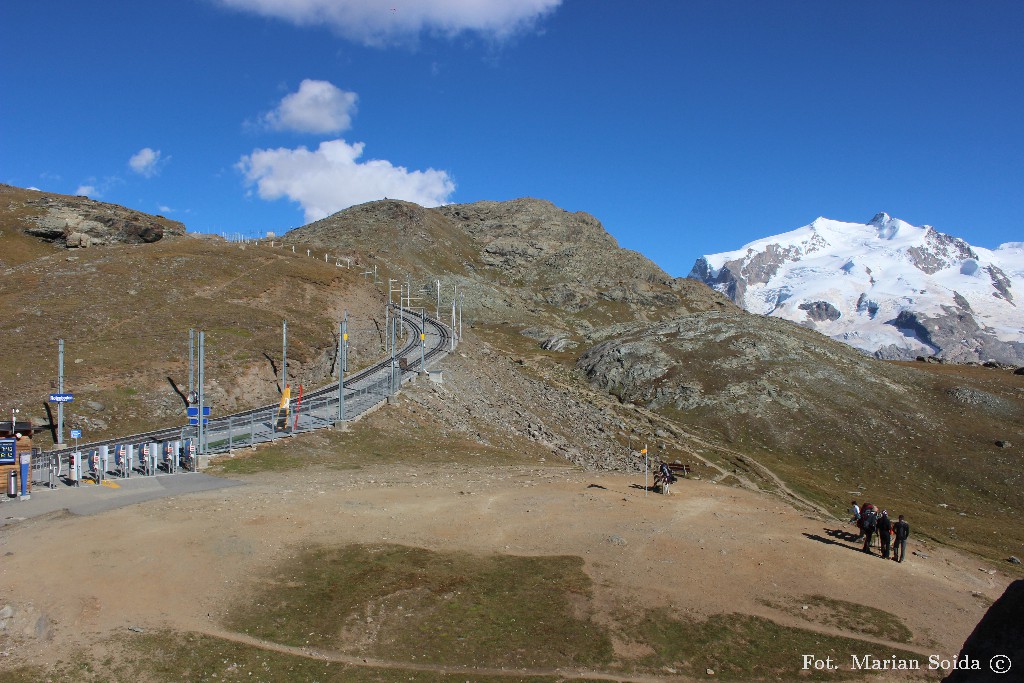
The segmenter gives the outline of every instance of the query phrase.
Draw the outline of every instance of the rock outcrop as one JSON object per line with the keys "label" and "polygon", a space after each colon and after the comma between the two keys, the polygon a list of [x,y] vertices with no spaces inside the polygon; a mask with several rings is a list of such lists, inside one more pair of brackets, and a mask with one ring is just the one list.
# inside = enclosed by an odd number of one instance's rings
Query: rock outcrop
{"label": "rock outcrop", "polygon": [[92,200],[86,197],[76,197],[23,190],[6,186],[0,186],[4,194],[16,190],[20,193],[29,193],[23,204],[31,212],[26,217],[21,228],[25,234],[70,248],[85,248],[97,245],[154,243],[168,236],[180,236],[186,234],[186,228],[182,223],[159,216],[155,216],[112,204]]}

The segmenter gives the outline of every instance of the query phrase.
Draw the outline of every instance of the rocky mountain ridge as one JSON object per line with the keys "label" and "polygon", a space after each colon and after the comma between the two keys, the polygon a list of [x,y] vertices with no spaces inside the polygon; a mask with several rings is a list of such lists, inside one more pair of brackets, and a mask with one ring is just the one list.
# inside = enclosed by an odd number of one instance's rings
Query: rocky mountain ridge
{"label": "rocky mountain ridge", "polygon": [[504,202],[486,201],[428,209],[406,202],[387,200],[356,206],[287,233],[286,238],[362,255],[381,262],[395,274],[429,284],[438,278],[447,292],[455,285],[469,294],[464,305],[473,316],[563,330],[568,336],[585,337],[598,327],[628,319],[644,320],[720,307],[732,307],[725,298],[691,280],[673,278],[640,253],[622,249],[596,218],[583,212],[571,213],[543,200],[524,198]]}
{"label": "rocky mountain ridge", "polygon": [[182,236],[186,234],[185,224],[160,216],[155,216],[117,205],[93,200],[87,197],[62,195],[18,188],[0,184],[0,200],[18,205],[22,211],[21,230],[27,235],[68,248],[86,248],[92,246],[116,244],[140,244],[157,242],[167,236]]}
{"label": "rocky mountain ridge", "polygon": [[698,258],[689,276],[710,285],[750,312],[788,319],[884,359],[907,359],[932,355],[955,362],[995,361],[1014,364],[1024,364],[1024,308],[1020,291],[1024,289],[1024,243],[1006,243],[993,251],[973,246],[959,238],[944,234],[929,226],[917,227],[879,212],[868,224],[848,223],[821,218],[797,230],[751,242],[738,250]]}

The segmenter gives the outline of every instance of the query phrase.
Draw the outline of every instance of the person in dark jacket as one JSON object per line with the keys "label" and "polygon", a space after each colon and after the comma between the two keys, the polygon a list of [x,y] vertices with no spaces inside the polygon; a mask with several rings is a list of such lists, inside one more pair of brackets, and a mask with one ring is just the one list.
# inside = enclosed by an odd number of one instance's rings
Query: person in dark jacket
{"label": "person in dark jacket", "polygon": [[670,493],[669,486],[677,480],[672,473],[667,463],[661,461],[659,470],[661,475],[662,491],[665,495]]}
{"label": "person in dark jacket", "polygon": [[862,551],[872,555],[870,548],[872,539],[876,529],[876,511],[873,505],[869,504],[865,504],[861,512],[861,530],[865,537],[864,545]]}
{"label": "person in dark jacket", "polygon": [[909,525],[904,519],[904,515],[899,515],[898,520],[893,527],[894,533],[893,555],[892,559],[898,562],[902,562],[905,557],[906,549],[906,542],[909,536]]}
{"label": "person in dark jacket", "polygon": [[891,534],[892,530],[892,525],[888,517],[886,510],[883,510],[877,522],[876,527],[880,543],[881,555],[883,559],[889,559]]}

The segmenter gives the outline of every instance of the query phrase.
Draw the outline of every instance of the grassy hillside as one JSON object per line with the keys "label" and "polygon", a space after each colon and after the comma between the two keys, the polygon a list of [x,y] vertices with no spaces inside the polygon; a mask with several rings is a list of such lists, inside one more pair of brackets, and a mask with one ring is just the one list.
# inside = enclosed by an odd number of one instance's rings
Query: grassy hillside
{"label": "grassy hillside", "polygon": [[65,390],[76,397],[65,409],[65,424],[81,426],[90,439],[183,423],[184,405],[173,387],[188,390],[188,329],[205,330],[207,393],[218,413],[277,400],[282,344],[282,320],[288,320],[289,381],[317,386],[328,381],[334,369],[338,319],[346,308],[349,312],[352,370],[380,356],[384,311],[383,294],[353,271],[289,249],[227,243],[218,238],[173,237],[152,244],[107,246],[70,250],[46,244],[20,233],[18,211],[0,211],[0,294],[12,313],[0,321],[0,391],[38,422],[47,422],[45,399],[57,384],[59,338],[65,341]]}

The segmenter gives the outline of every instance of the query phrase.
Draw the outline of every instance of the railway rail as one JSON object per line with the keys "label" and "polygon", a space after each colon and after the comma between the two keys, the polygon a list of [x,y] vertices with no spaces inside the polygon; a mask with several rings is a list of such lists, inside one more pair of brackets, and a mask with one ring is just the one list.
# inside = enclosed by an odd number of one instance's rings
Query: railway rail
{"label": "railway rail", "polygon": [[[281,431],[277,424],[279,404],[270,404],[208,419],[205,429],[203,455],[222,453],[236,448],[275,440],[281,437],[334,425],[341,421],[351,421],[385,400],[389,394],[415,375],[446,355],[453,342],[453,333],[444,323],[403,310],[400,315],[409,331],[407,344],[370,366],[344,378],[344,418],[339,409],[339,381],[334,381],[303,395],[301,405],[288,416],[289,428]],[[88,454],[99,451],[101,446],[136,445],[175,442],[180,444],[197,439],[197,426],[175,426],[81,444],[75,447],[49,451],[32,457],[32,480],[38,483],[53,483],[53,472],[64,473],[73,451]]]}

